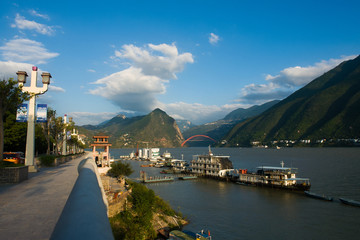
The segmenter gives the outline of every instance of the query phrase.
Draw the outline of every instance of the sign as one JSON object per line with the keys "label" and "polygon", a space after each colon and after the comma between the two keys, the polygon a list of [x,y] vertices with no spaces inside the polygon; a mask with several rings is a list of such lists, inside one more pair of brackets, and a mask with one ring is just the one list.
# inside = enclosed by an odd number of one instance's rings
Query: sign
{"label": "sign", "polygon": [[18,107],[17,111],[16,120],[16,122],[27,122],[28,112],[28,105],[26,104],[22,104]]}
{"label": "sign", "polygon": [[37,104],[37,122],[47,122],[47,104]]}

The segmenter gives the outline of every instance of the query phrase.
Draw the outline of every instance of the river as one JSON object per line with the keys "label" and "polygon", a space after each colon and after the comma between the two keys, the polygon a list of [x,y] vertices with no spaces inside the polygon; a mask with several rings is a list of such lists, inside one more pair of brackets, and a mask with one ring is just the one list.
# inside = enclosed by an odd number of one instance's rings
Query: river
{"label": "river", "polygon": [[[345,205],[340,203],[337,198],[342,197],[360,201],[360,148],[293,148],[271,149],[249,148],[215,148],[211,150],[216,155],[228,155],[235,168],[254,170],[257,166],[280,166],[280,162],[284,161],[286,167],[298,167],[298,177],[306,177],[311,179],[311,191],[334,197],[336,201],[328,202],[307,197],[303,194],[284,190],[245,186],[208,179],[203,179],[147,184],[148,188],[153,189],[155,193],[170,203],[173,208],[182,212],[191,223],[183,229],[193,231],[210,230],[213,239],[357,239],[360,235],[360,208]],[[193,155],[208,153],[208,148],[175,148],[173,149],[161,149],[161,153],[167,150],[177,159],[192,160]],[[151,176],[159,175],[159,168],[141,168],[139,161],[129,161],[133,167],[135,171],[131,177],[138,178],[140,170],[144,170]],[[111,154],[115,159],[122,155],[129,154],[134,149],[111,149]]]}

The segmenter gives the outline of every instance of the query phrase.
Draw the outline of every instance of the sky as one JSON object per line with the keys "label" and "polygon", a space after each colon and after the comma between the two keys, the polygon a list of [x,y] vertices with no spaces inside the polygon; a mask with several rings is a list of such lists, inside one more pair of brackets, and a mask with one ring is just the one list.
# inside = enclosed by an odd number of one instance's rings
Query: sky
{"label": "sky", "polygon": [[[218,120],[236,108],[246,108],[277,99],[281,100],[345,60],[353,59],[360,54],[360,1],[335,0],[329,1],[255,1],[169,0],[155,1],[120,0],[84,1],[47,1],[16,1],[0,0],[0,79],[17,78],[16,71],[26,71],[30,77],[32,66],[37,66],[40,72],[50,72],[52,77],[48,92],[37,98],[37,103],[45,103],[57,112],[58,117],[66,114],[73,119],[76,125],[97,124],[109,119],[120,113],[131,115],[147,114],[158,107],[176,119],[188,120],[197,125]],[[39,76],[38,87],[42,84]]]}

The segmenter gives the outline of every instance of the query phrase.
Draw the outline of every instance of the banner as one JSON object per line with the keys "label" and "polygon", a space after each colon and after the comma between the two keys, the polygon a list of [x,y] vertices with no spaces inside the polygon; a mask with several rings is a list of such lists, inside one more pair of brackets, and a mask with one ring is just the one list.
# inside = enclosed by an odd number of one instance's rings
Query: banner
{"label": "banner", "polygon": [[37,122],[47,122],[47,104],[37,104]]}
{"label": "banner", "polygon": [[16,122],[27,122],[28,109],[28,105],[26,104],[22,104],[18,107],[17,111],[16,120]]}

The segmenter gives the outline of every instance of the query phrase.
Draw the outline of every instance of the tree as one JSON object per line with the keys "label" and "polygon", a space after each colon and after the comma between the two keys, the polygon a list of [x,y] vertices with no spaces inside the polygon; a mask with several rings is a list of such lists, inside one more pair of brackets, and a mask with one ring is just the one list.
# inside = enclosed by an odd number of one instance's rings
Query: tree
{"label": "tree", "polygon": [[63,122],[63,118],[61,117],[55,117],[50,131],[54,141],[55,145],[55,152],[57,156],[59,154],[58,149],[59,143],[62,143],[64,134],[64,129],[65,125]]}
{"label": "tree", "polygon": [[4,143],[4,118],[6,117],[6,113],[7,111],[12,112],[16,112],[17,107],[22,103],[27,100],[29,99],[29,94],[25,93],[22,92],[21,87],[17,87],[17,82],[10,78],[9,80],[1,80],[0,83],[0,163],[3,159]]}
{"label": "tree", "polygon": [[42,126],[43,133],[47,142],[47,149],[46,154],[49,155],[51,151],[50,152],[51,138],[51,128],[54,126],[55,122],[56,115],[56,111],[49,107],[47,110],[47,122],[45,122],[41,124]]}
{"label": "tree", "polygon": [[113,177],[128,176],[132,174],[133,173],[133,169],[131,167],[129,163],[116,162],[111,165],[111,169],[108,171],[109,175]]}

